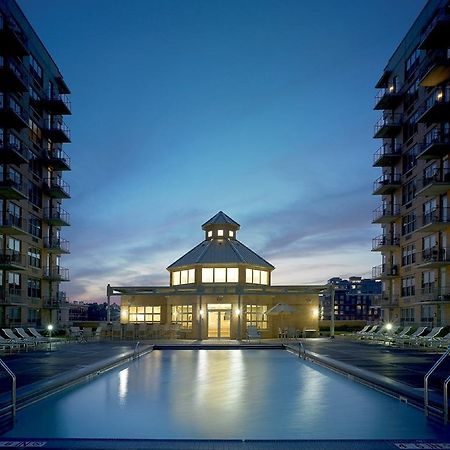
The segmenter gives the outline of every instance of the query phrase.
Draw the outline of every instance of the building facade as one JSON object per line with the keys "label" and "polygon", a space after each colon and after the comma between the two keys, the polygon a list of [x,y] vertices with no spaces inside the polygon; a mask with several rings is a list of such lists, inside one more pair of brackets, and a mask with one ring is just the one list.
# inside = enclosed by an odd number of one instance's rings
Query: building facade
{"label": "building facade", "polygon": [[[381,310],[380,306],[382,287],[382,282],[371,279],[364,279],[360,277],[351,277],[347,280],[339,277],[333,277],[326,283],[334,288],[334,312],[335,320],[344,321],[364,321],[370,323],[375,323],[379,321],[381,316]],[[331,294],[329,289],[320,296],[320,320],[331,321]]]}
{"label": "building facade", "polygon": [[381,175],[374,183],[373,194],[380,197],[380,206],[374,211],[373,222],[381,225],[382,234],[373,239],[372,251],[382,252],[382,264],[373,268],[373,278],[383,281],[382,312],[385,319],[403,324],[428,325],[450,325],[450,165],[449,161],[450,147],[450,6],[448,0],[429,0],[424,8],[388,62],[376,86],[379,90],[374,107],[382,115],[374,128],[374,138],[380,139],[381,146],[374,155],[373,166],[381,168]]}
{"label": "building facade", "polygon": [[[237,240],[237,235],[240,225],[224,213],[220,212],[202,225],[206,237],[203,241],[168,267],[170,286],[164,287],[108,287],[107,294],[109,298],[114,295],[121,295],[121,324],[145,324],[156,327],[176,325],[181,328],[187,338],[194,339],[220,338],[233,339],[244,339],[248,325],[259,329],[263,338],[278,337],[280,330],[291,328],[302,333],[305,329],[318,330],[318,294],[325,286],[273,286],[271,283],[274,266]],[[279,303],[290,305],[294,312],[272,316],[266,312]]]}
{"label": "building facade", "polygon": [[69,321],[66,295],[60,289],[60,282],[69,280],[68,271],[61,265],[61,256],[69,252],[69,243],[63,237],[63,227],[69,225],[69,214],[62,208],[63,200],[70,197],[69,185],[63,179],[64,173],[70,169],[70,159],[63,149],[63,144],[70,142],[70,133],[63,120],[64,116],[70,114],[70,104],[67,96],[70,92],[56,64],[14,0],[0,0],[0,327],[27,326],[43,326],[49,323],[56,324]]}

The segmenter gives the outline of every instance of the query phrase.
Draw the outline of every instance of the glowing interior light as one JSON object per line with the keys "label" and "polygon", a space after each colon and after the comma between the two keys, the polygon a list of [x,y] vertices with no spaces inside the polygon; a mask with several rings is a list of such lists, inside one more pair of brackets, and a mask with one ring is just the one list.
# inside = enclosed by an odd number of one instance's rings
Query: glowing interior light
{"label": "glowing interior light", "polygon": [[386,328],[388,331],[391,330],[393,325],[390,323],[389,322],[386,326]]}

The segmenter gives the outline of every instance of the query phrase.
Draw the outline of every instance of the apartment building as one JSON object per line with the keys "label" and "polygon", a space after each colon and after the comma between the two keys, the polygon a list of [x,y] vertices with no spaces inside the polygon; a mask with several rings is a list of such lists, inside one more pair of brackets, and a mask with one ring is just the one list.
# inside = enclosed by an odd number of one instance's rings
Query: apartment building
{"label": "apartment building", "polygon": [[373,166],[381,168],[381,175],[374,183],[373,194],[380,197],[380,206],[374,211],[373,222],[381,225],[381,234],[373,239],[372,251],[382,252],[382,264],[373,268],[373,277],[383,282],[382,313],[385,319],[403,324],[430,325],[450,325],[450,166],[449,162],[450,148],[450,5],[448,0],[429,0],[416,20],[389,60],[376,86],[379,90],[374,109],[380,111],[380,118],[374,128],[374,138],[379,139],[381,145],[374,155]]}
{"label": "apartment building", "polygon": [[63,120],[64,115],[70,115],[69,89],[51,56],[14,0],[0,0],[0,327],[25,326],[43,326],[49,323],[55,324],[68,321],[68,308],[65,294],[60,288],[60,283],[69,280],[68,270],[62,267],[61,257],[69,252],[69,243],[64,238],[64,227],[69,225],[69,215],[63,208],[63,200],[71,197],[69,187],[62,177],[70,168],[70,159],[63,149],[63,144],[70,142],[70,132]]}
{"label": "apartment building", "polygon": [[[381,281],[370,279],[365,279],[355,276],[348,279],[343,279],[339,277],[335,277],[328,280],[327,285],[334,287],[334,312],[335,320],[342,321],[348,321],[359,320],[374,324],[380,320],[380,304],[382,288]],[[332,301],[330,291],[328,290],[319,296],[320,307],[320,320],[331,320]]]}

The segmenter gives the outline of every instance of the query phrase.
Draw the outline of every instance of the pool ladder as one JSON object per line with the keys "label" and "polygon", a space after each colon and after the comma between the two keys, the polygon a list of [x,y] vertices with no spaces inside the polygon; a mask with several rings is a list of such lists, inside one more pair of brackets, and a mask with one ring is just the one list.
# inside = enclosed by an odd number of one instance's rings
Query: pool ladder
{"label": "pool ladder", "polygon": [[7,373],[11,378],[11,404],[4,407],[0,409],[0,428],[11,428],[15,420],[16,412],[16,377],[15,375],[2,359],[0,359],[0,365]]}
{"label": "pool ladder", "polygon": [[[446,351],[439,359],[431,368],[424,377],[424,407],[425,415],[428,416],[430,408],[429,403],[429,388],[428,381],[430,377],[440,364],[444,361],[446,357],[450,355],[450,345]],[[443,418],[445,426],[448,422],[449,417],[448,394],[448,386],[450,382],[450,375],[444,380],[443,391]]]}

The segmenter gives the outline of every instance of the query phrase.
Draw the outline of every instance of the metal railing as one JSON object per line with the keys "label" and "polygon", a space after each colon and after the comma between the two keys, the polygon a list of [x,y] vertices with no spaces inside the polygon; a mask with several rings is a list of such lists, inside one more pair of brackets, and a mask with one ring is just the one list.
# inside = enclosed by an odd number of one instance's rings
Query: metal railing
{"label": "metal railing", "polygon": [[[431,368],[424,377],[424,411],[426,416],[430,415],[429,414],[429,385],[428,381],[430,377],[441,363],[443,362],[450,353],[450,345],[446,351],[439,359]],[[450,381],[450,377],[448,377],[444,384],[444,421],[446,425],[448,419],[448,401],[447,392],[448,382]],[[447,411],[447,416],[445,413]]]}
{"label": "metal railing", "polygon": [[372,250],[375,250],[381,247],[386,246],[399,246],[400,244],[400,237],[398,236],[391,236],[381,235],[372,239]]}
{"label": "metal railing", "polygon": [[384,217],[396,216],[400,215],[400,206],[397,204],[385,204],[387,205],[382,205],[377,208],[373,211],[373,221],[379,220],[380,219]]}
{"label": "metal railing", "polygon": [[373,186],[373,192],[375,192],[379,189],[384,186],[391,185],[400,185],[401,183],[401,174],[397,173],[392,173],[394,174],[384,174],[374,181]]}
{"label": "metal railing", "polygon": [[70,214],[62,208],[61,207],[55,208],[46,207],[45,209],[44,207],[44,212],[43,216],[44,220],[55,220],[64,222],[68,224],[70,223]]}
{"label": "metal railing", "polygon": [[424,263],[433,262],[450,262],[450,248],[443,248],[435,246],[435,247],[423,250],[422,253],[422,260]]}
{"label": "metal railing", "polygon": [[374,127],[374,134],[376,135],[379,131],[385,127],[394,127],[401,126],[402,122],[402,114],[398,113],[390,113],[386,114],[383,114],[383,115],[376,123]]}
{"label": "metal railing", "polygon": [[425,213],[422,217],[422,226],[433,224],[443,223],[441,224],[450,223],[450,208],[437,208]]}
{"label": "metal railing", "polygon": [[450,168],[445,168],[441,169],[437,168],[432,169],[424,172],[422,180],[422,189],[434,183],[450,183]]}
{"label": "metal railing", "polygon": [[386,143],[387,144],[384,144],[374,153],[373,158],[373,163],[375,163],[381,159],[383,157],[387,157],[400,156],[401,154],[401,150],[402,146],[399,144],[394,144],[394,145]]}
{"label": "metal railing", "polygon": [[16,412],[16,377],[15,375],[2,359],[0,359],[0,364],[3,368],[8,374],[11,378],[12,382],[11,389],[11,412],[13,421],[15,420]]}

